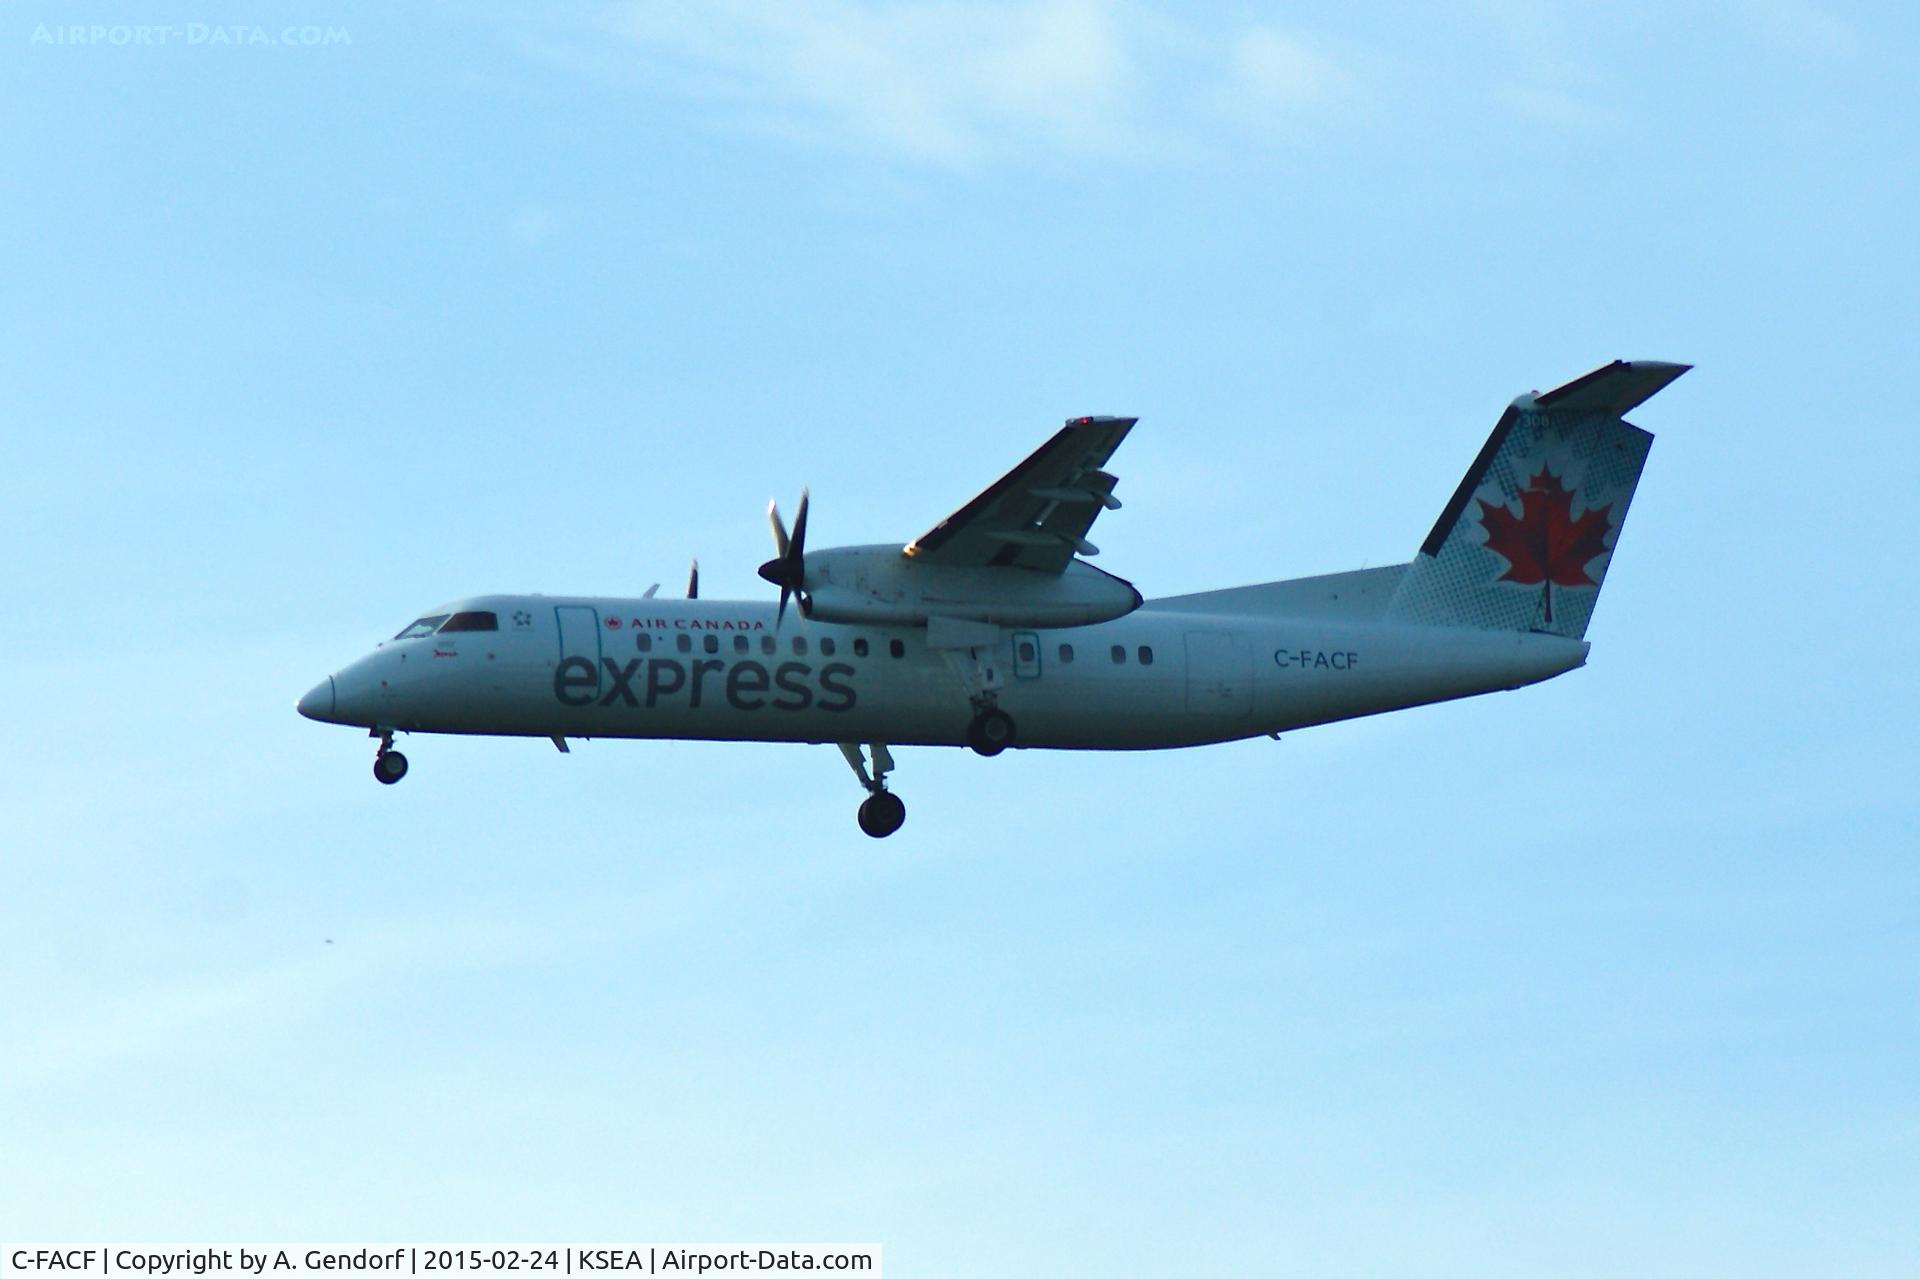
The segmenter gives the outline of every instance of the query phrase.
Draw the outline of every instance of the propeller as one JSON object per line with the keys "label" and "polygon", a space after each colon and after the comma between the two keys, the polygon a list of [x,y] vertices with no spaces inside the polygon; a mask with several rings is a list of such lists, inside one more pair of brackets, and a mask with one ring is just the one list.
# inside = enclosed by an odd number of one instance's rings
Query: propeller
{"label": "propeller", "polygon": [[776,630],[781,623],[790,596],[798,595],[801,614],[806,617],[810,606],[804,591],[804,554],[809,502],[808,489],[802,488],[791,537],[780,515],[776,502],[769,502],[768,517],[777,556],[758,567],[759,576],[780,588],[779,606],[776,618]]}

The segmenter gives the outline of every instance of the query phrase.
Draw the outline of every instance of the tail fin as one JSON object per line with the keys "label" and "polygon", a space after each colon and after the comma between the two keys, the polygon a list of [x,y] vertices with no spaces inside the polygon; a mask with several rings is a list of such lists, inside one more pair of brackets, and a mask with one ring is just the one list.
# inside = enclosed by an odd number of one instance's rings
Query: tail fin
{"label": "tail fin", "polygon": [[1653,437],[1621,418],[1691,367],[1656,361],[1617,361],[1551,391],[1520,396],[1504,413],[1407,570],[1387,611],[1390,617],[1420,624],[1551,633],[1577,639],[1584,635]]}

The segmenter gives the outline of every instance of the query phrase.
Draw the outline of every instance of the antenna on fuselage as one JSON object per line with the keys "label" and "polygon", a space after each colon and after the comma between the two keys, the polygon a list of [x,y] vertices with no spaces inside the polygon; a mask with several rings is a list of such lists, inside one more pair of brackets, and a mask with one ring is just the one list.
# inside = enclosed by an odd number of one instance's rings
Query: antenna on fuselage
{"label": "antenna on fuselage", "polygon": [[698,599],[699,575],[699,569],[697,557],[692,559],[688,580],[686,596],[689,600]]}

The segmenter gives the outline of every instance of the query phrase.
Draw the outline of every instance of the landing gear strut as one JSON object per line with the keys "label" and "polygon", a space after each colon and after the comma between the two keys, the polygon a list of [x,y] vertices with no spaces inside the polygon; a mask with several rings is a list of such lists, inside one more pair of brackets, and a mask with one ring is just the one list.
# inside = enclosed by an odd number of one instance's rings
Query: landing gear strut
{"label": "landing gear strut", "polygon": [[[966,744],[979,755],[991,757],[1000,753],[1015,742],[1015,726],[1012,717],[998,708],[998,696],[1005,683],[997,657],[998,627],[935,618],[929,622],[929,645],[939,650],[966,694],[974,713],[966,729]],[[935,640],[937,622],[944,638]]]}
{"label": "landing gear strut", "polygon": [[378,737],[381,743],[377,751],[372,772],[378,782],[387,785],[395,784],[405,776],[408,770],[408,762],[404,754],[392,748],[392,730],[376,730],[371,735]]}
{"label": "landing gear strut", "polygon": [[886,789],[886,776],[894,767],[893,759],[884,743],[872,743],[867,748],[871,755],[873,767],[870,775],[859,743],[839,743],[839,748],[865,789],[869,792],[868,797],[859,807],[857,816],[860,829],[871,838],[883,838],[897,831],[904,822],[906,809],[902,800]]}
{"label": "landing gear strut", "polygon": [[990,702],[978,707],[966,733],[968,746],[980,755],[990,757],[1000,753],[1014,742],[1015,726],[1013,719]]}

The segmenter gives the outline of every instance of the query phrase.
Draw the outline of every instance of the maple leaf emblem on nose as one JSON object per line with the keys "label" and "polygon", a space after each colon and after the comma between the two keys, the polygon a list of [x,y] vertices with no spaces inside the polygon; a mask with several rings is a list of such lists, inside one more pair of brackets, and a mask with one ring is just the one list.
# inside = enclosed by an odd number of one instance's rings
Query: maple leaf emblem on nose
{"label": "maple leaf emblem on nose", "polygon": [[1546,622],[1552,622],[1551,586],[1569,587],[1598,585],[1585,571],[1591,561],[1608,550],[1604,539],[1612,527],[1608,517],[1612,504],[1584,511],[1577,520],[1570,514],[1573,494],[1545,464],[1520,493],[1521,511],[1517,516],[1506,506],[1479,499],[1482,526],[1488,534],[1485,546],[1506,559],[1509,566],[1499,579],[1524,584],[1542,583]]}

